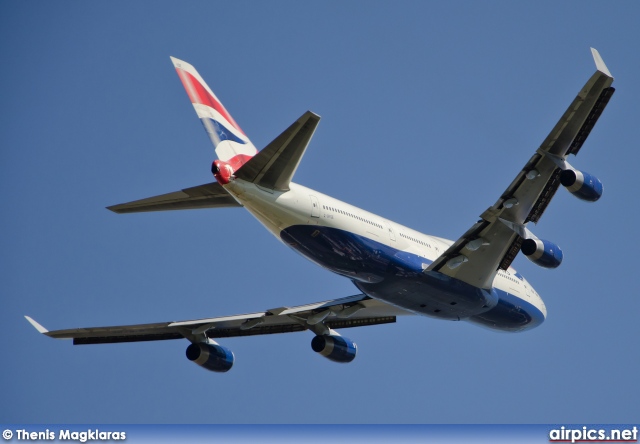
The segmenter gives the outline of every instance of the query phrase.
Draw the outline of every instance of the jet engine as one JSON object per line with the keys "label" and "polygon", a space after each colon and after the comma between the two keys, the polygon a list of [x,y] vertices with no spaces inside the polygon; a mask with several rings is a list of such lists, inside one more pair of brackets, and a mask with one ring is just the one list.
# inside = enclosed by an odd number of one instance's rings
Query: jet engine
{"label": "jet engine", "polygon": [[588,173],[572,169],[567,169],[562,171],[560,178],[561,183],[570,193],[579,198],[586,201],[593,202],[597,201],[601,197],[603,190],[603,186],[600,180]]}
{"label": "jet engine", "polygon": [[357,345],[349,339],[341,336],[333,335],[316,335],[311,342],[311,346],[314,351],[335,362],[344,363],[349,363],[355,358],[357,351]]}
{"label": "jet engine", "polygon": [[217,344],[195,343],[191,343],[186,350],[186,355],[189,360],[192,361],[208,370],[216,372],[227,372],[233,366],[234,360],[234,355],[230,350]]}
{"label": "jet engine", "polygon": [[530,239],[523,240],[521,250],[526,257],[537,265],[546,268],[556,268],[561,264],[563,257],[562,250],[555,244],[549,241],[538,239]]}

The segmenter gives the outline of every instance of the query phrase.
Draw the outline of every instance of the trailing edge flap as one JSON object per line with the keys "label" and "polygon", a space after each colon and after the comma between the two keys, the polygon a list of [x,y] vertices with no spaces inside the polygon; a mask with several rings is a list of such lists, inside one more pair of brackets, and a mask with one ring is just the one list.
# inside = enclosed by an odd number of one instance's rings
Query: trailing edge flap
{"label": "trailing edge flap", "polygon": [[172,210],[229,207],[240,207],[241,205],[217,182],[205,184],[170,193],[107,207],[107,209],[117,213],[129,213]]}
{"label": "trailing edge flap", "polygon": [[263,149],[240,168],[235,174],[236,178],[248,181],[265,188],[281,191],[288,191],[290,183],[320,120],[320,116],[308,111]]}
{"label": "trailing edge flap", "polygon": [[235,337],[294,332],[305,330],[322,325],[329,329],[348,328],[397,322],[395,317],[414,314],[361,294],[342,298],[292,307],[281,307],[254,313],[183,321],[101,327],[91,327],[49,331],[30,317],[26,316],[27,320],[41,333],[54,339],[73,339],[74,344],[118,343],[176,339],[186,338],[194,342],[202,340],[203,333],[209,338]]}

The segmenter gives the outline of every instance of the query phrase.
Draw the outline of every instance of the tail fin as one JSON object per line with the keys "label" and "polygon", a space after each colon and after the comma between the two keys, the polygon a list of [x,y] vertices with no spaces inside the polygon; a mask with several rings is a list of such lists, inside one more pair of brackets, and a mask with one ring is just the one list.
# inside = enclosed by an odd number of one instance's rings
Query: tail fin
{"label": "tail fin", "polygon": [[181,60],[171,57],[173,63],[185,89],[194,107],[196,112],[213,144],[218,159],[228,163],[235,171],[257,153],[256,148],[224,107],[193,66]]}

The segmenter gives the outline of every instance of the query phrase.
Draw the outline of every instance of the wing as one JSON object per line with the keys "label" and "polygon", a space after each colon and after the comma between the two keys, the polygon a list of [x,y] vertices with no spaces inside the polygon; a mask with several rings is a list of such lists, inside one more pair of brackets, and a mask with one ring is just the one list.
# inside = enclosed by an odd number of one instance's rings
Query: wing
{"label": "wing", "polygon": [[598,52],[591,48],[597,69],[578,94],[546,139],[494,205],[486,210],[472,227],[435,261],[426,271],[436,271],[481,288],[490,289],[498,269],[507,269],[519,251],[523,240],[530,234],[524,226],[529,222],[537,223],[560,185],[560,173],[569,166],[566,159],[569,154],[577,154],[615,90],[611,86],[613,79]]}
{"label": "wing", "polygon": [[311,330],[317,334],[328,334],[330,329],[346,328],[395,322],[397,316],[411,313],[360,294],[344,298],[293,307],[282,307],[255,313],[195,320],[106,327],[91,327],[49,331],[28,316],[24,316],[39,332],[56,339],[73,339],[73,344],[117,343],[177,339],[186,338],[193,342],[201,342],[207,338],[216,338],[258,335],[293,332]]}
{"label": "wing", "polygon": [[107,207],[107,209],[117,213],[129,213],[172,210],[227,207],[242,207],[219,183],[214,182],[185,189],[179,191]]}

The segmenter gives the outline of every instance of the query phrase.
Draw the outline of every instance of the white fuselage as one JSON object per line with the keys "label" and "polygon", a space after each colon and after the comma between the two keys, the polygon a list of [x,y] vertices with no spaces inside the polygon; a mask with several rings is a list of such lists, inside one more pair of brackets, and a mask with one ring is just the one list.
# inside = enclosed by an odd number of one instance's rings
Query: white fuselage
{"label": "white fuselage", "polygon": [[[435,308],[436,314],[417,309],[408,300],[365,290],[368,285],[382,281],[381,273],[371,272],[365,262],[388,256],[398,259],[407,270],[416,274],[425,269],[451,245],[452,241],[424,234],[295,183],[290,183],[290,190],[285,192],[264,189],[254,184],[241,180],[234,180],[224,187],[275,236],[282,242],[295,249],[309,259],[334,272],[350,278],[364,292],[415,313],[450,319],[473,319],[473,309],[456,313]],[[546,316],[546,308],[541,298],[529,283],[513,269],[499,270],[494,280],[493,287],[499,295],[507,295],[510,300],[510,306],[519,309],[530,307],[537,311],[538,321],[522,328],[506,330],[520,330],[538,325]],[[317,253],[315,239],[320,233],[324,239],[325,244],[330,245],[332,260],[327,253]],[[292,231],[293,227],[301,227],[306,234],[297,236],[294,241],[283,234]],[[346,248],[345,243],[327,233],[339,233],[352,239]],[[483,320],[485,326],[501,329],[497,323]],[[373,251],[363,259],[362,249]],[[484,304],[484,310],[494,307],[493,302]]]}

